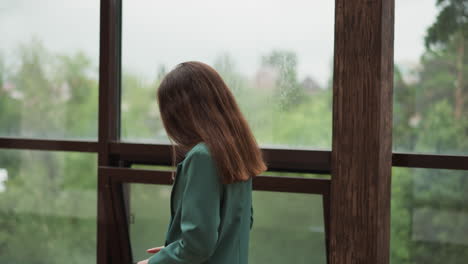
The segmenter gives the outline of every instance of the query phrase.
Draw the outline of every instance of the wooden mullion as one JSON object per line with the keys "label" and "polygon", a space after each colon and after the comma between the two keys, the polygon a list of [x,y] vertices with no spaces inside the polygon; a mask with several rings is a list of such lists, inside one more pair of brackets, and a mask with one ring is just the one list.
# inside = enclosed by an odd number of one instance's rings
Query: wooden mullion
{"label": "wooden mullion", "polygon": [[[99,93],[98,164],[100,166],[118,166],[118,156],[112,154],[109,150],[109,142],[120,140],[120,98],[121,90],[120,86],[121,22],[122,17],[121,8],[121,0],[101,0],[100,13],[100,51],[99,74]],[[117,227],[113,218],[112,195],[106,195],[110,190],[111,186],[104,174],[98,172],[98,209],[97,264],[116,264],[123,263],[122,256],[129,255],[128,249],[122,246],[116,236],[115,230]]]}
{"label": "wooden mullion", "polygon": [[393,62],[394,12],[394,0],[336,0],[335,11],[335,41],[333,99],[333,113],[332,174],[330,218],[330,264],[367,263],[389,264],[390,226],[390,183],[392,160],[392,108]]}

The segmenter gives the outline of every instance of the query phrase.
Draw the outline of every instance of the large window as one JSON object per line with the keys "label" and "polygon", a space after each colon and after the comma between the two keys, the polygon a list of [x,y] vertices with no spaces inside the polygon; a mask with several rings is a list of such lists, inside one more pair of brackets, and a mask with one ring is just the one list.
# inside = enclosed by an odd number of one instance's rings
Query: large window
{"label": "large window", "polygon": [[[122,103],[121,107],[122,139],[131,142],[148,142],[169,143],[160,119],[156,98],[156,90],[163,76],[181,61],[198,60],[213,66],[222,76],[234,94],[260,145],[264,147],[274,146],[331,149],[331,137],[333,32],[334,2],[322,2],[319,9],[314,8],[314,3],[301,1],[286,2],[256,1],[234,1],[160,2],[139,0],[135,1],[123,1],[122,14]],[[250,259],[252,263],[283,263],[288,260],[297,263],[326,263],[325,234],[323,223],[324,212],[320,196],[308,194],[255,192],[256,219],[250,246]],[[146,258],[145,248],[158,242],[162,243],[167,226],[167,189],[162,187],[131,185],[130,208],[132,215],[130,227],[131,243],[134,260]],[[295,225],[284,225],[288,218],[298,219]],[[158,227],[152,232],[147,232],[156,222]],[[282,254],[271,254],[282,247]],[[285,6],[294,7],[286,12]],[[157,204],[150,201],[157,198]],[[146,201],[148,206],[141,206]]]}
{"label": "large window", "polygon": [[164,74],[182,61],[197,60],[213,66],[222,76],[234,94],[259,143],[264,146],[271,145],[331,149],[331,105],[334,1],[322,1],[319,5],[312,1],[218,1],[214,0],[190,1],[165,1],[129,0],[123,2],[122,55],[122,138],[131,141],[154,141],[169,142],[158,116],[156,100],[156,90]]}
{"label": "large window", "polygon": [[[397,0],[396,4],[395,21],[395,53],[393,150],[414,153],[464,155],[468,154],[468,88],[465,78],[468,68],[468,57],[465,53],[468,47],[466,31],[468,27],[466,21],[467,1],[409,1]],[[392,231],[391,255],[392,263],[464,263],[468,257],[468,241],[465,235],[468,231],[468,208],[467,204],[468,176],[467,171],[457,170],[440,170],[449,164],[449,156],[438,156],[439,162],[427,162],[426,166],[435,169],[394,168],[392,178]],[[453,168],[462,169],[463,161]],[[418,20],[413,16],[418,9]],[[413,155],[417,160],[420,155]]]}
{"label": "large window", "polygon": [[0,43],[0,136],[38,138],[95,139],[97,135],[97,121],[99,38],[99,1],[64,1],[58,0],[36,1],[3,1],[0,5],[0,33],[2,37]]}
{"label": "large window", "polygon": [[[466,77],[468,73],[468,44],[466,32],[467,27],[466,20],[467,1],[459,1],[443,0],[438,4],[434,1],[419,0],[413,1],[397,0],[395,16],[395,68],[394,91],[394,113],[393,146],[396,151],[438,154],[449,154],[464,155],[468,154],[468,90],[468,81]],[[414,16],[415,12],[419,13],[416,20]]]}
{"label": "large window", "polygon": [[[249,263],[284,263],[289,261],[295,263],[326,263],[326,250],[323,201],[321,196],[308,194],[286,193],[255,191],[253,195],[254,215],[254,224],[249,245]],[[170,216],[169,206],[171,190],[168,186],[140,184],[130,184],[130,238],[134,262],[151,256],[145,250],[149,248],[164,245],[164,240],[168,225]]]}
{"label": "large window", "polygon": [[94,154],[15,150],[0,150],[0,263],[29,263],[48,264],[71,263],[75,264],[86,263],[94,263],[96,258],[96,241],[97,183],[96,178],[97,160]]}

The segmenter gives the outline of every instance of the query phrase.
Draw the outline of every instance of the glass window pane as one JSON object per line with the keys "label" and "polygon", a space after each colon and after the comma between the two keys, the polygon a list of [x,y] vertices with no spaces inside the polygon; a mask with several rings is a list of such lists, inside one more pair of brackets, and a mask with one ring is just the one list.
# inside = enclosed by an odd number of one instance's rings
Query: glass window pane
{"label": "glass window pane", "polygon": [[411,1],[396,0],[395,47],[394,110],[393,149],[397,151],[439,154],[447,154],[464,155],[468,154],[468,101],[468,59],[467,10],[466,1],[453,1],[445,0],[439,1],[415,0]]}
{"label": "glass window pane", "polygon": [[[255,191],[253,195],[254,211],[254,224],[251,234],[249,256],[249,263],[269,263],[273,264],[294,263],[326,263],[325,238],[324,230],[322,201],[321,196],[315,195],[265,192]],[[145,249],[164,245],[165,237],[169,222],[170,214],[170,196],[171,186],[130,184],[130,208],[131,214],[130,235],[134,261],[146,259],[151,256]],[[294,224],[291,224],[291,219],[294,219]]]}
{"label": "glass window pane", "polygon": [[449,264],[464,264],[468,258],[468,171],[421,169],[393,168],[392,182],[391,231],[391,263],[438,264],[442,263]]}
{"label": "glass window pane", "polygon": [[246,1],[231,1],[205,0],[193,2],[173,1],[128,0],[123,2],[122,85],[122,138],[128,141],[146,141],[169,142],[160,120],[156,99],[156,90],[164,74],[182,61],[197,60],[213,66],[222,76],[234,94],[259,143],[264,146],[331,148],[331,88],[334,26],[334,1]]}
{"label": "glass window pane", "polygon": [[325,236],[324,230],[322,198],[318,195],[267,192],[255,191],[253,196],[254,214],[254,226],[252,230],[250,244],[250,263],[270,263],[274,264],[295,263],[302,263],[306,264],[313,263],[326,263]]}
{"label": "glass window pane", "polygon": [[14,150],[0,150],[0,263],[23,263],[54,264],[71,263],[75,264],[88,263],[95,263],[96,259],[97,184],[97,154]]}
{"label": "glass window pane", "polygon": [[130,239],[134,261],[139,261],[147,258],[152,255],[146,253],[146,249],[160,246],[164,246],[166,232],[169,224],[170,216],[170,204],[171,186],[164,185],[136,184],[129,184],[130,202]]}
{"label": "glass window pane", "polygon": [[0,33],[2,37],[0,43],[0,125],[0,136],[39,138],[93,139],[97,138],[99,33],[99,1],[86,0],[78,1],[48,0],[44,1],[23,0],[21,1],[1,1],[0,6]]}

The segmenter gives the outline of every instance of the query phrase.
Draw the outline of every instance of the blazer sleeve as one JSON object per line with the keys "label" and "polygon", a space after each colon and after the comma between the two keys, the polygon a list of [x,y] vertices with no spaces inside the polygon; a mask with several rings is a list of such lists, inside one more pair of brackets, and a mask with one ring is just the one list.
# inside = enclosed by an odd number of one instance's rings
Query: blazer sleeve
{"label": "blazer sleeve", "polygon": [[220,208],[222,193],[222,183],[217,173],[214,161],[209,153],[200,151],[191,153],[186,162],[186,184],[184,187],[181,204],[181,238],[168,245],[149,259],[149,264],[195,264],[204,262],[213,254],[218,240],[218,227],[220,223]]}

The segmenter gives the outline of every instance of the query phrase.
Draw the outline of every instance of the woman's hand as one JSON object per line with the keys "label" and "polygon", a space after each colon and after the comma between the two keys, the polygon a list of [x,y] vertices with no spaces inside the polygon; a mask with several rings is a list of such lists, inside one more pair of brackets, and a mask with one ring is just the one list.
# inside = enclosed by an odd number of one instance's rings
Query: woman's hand
{"label": "woman's hand", "polygon": [[[163,248],[165,247],[163,246],[158,247],[152,248],[145,250],[149,253],[153,253],[153,254],[157,253]],[[145,260],[140,261],[136,264],[148,264],[149,260],[150,259],[147,259]]]}
{"label": "woman's hand", "polygon": [[157,253],[163,248],[165,247],[163,246],[161,246],[159,247],[152,248],[145,250],[149,253],[154,253],[152,254]]}

